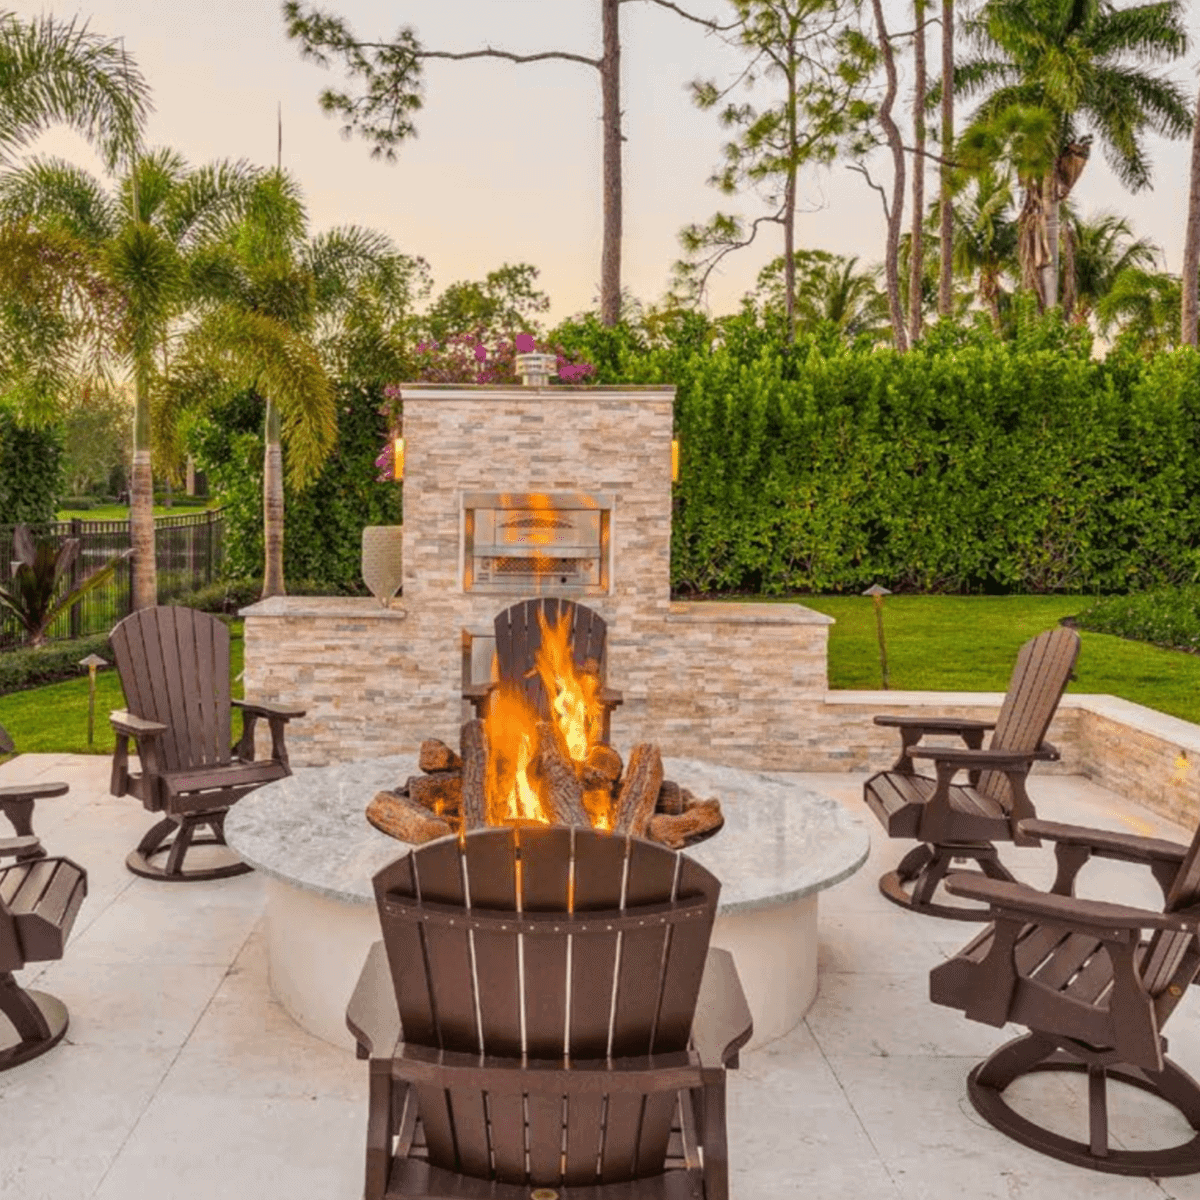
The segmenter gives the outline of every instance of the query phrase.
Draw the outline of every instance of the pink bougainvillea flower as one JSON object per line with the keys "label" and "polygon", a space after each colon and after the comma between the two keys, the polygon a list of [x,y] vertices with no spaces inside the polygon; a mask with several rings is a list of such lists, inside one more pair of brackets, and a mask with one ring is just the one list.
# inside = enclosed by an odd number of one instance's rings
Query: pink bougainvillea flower
{"label": "pink bougainvillea flower", "polygon": [[515,336],[515,343],[517,352],[522,354],[534,352],[536,348],[536,343],[534,338],[530,335],[526,333],[522,333]]}
{"label": "pink bougainvillea flower", "polygon": [[481,344],[477,344],[474,348],[474,356],[477,362],[484,362],[487,357],[487,349]]}

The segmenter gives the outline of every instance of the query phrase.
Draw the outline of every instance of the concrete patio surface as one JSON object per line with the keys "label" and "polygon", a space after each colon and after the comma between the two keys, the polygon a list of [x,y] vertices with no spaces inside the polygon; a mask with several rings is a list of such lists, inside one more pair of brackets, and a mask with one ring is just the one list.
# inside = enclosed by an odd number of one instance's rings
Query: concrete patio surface
{"label": "concrete patio surface", "polygon": [[[30,969],[20,979],[58,995],[72,1012],[66,1041],[42,1058],[0,1075],[0,1200],[226,1200],[354,1200],[362,1194],[367,1065],[303,1032],[271,998],[263,944],[263,884],[257,875],[175,887],[137,878],[125,869],[124,857],[152,821],[135,800],[109,797],[107,758],[28,754],[0,766],[0,784],[61,778],[72,786],[68,796],[38,803],[34,825],[50,853],[69,855],[89,870],[89,889],[64,960]],[[1200,1197],[1200,1176],[1156,1181],[1108,1176],[1054,1162],[1007,1140],[976,1115],[965,1095],[967,1071],[1017,1029],[995,1030],[928,1003],[928,971],[974,937],[977,926],[906,914],[880,897],[875,881],[910,845],[887,840],[861,802],[862,774],[807,774],[796,778],[843,801],[871,832],[872,854],[864,870],[820,897],[820,994],[805,1020],[789,1035],[745,1056],[729,1083],[729,1132],[734,1200],[945,1200]],[[1041,816],[1186,841],[1192,831],[1179,829],[1079,776],[1037,776],[1029,787]],[[1171,1109],[1142,1094],[1114,1084],[1110,1114],[1115,1142],[1130,1148],[1184,1141],[1187,1128]],[[1059,1077],[1041,1077],[1015,1084],[1009,1095],[1020,1108],[1077,1137],[1086,1136],[1083,1089]],[[1079,893],[1159,909],[1162,898],[1148,871],[1113,863],[1089,863]],[[1172,1058],[1200,1075],[1200,998],[1193,988],[1166,1027]],[[1004,850],[1004,858],[1021,880],[1046,888],[1053,876],[1052,850]]]}

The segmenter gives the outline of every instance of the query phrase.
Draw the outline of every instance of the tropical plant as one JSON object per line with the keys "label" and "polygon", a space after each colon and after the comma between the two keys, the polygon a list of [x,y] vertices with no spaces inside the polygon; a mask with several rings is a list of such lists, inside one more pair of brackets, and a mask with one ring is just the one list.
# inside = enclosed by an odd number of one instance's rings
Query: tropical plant
{"label": "tropical plant", "polygon": [[0,164],[10,161],[12,152],[23,148],[50,126],[62,122],[87,139],[99,152],[109,170],[128,155],[150,107],[148,86],[132,61],[117,42],[105,39],[72,21],[64,23],[46,15],[23,22],[12,12],[0,12]]}
{"label": "tropical plant", "polygon": [[1146,269],[1153,266],[1159,249],[1146,238],[1134,238],[1132,228],[1127,219],[1111,213],[1102,213],[1090,220],[1077,213],[1064,204],[1062,277],[1063,313],[1080,325],[1088,323],[1099,301],[1111,291],[1117,278],[1129,267]]}
{"label": "tropical plant", "polygon": [[[858,269],[858,256],[846,257],[819,250],[800,250],[795,255],[795,319],[798,329],[811,330],[823,324],[833,327],[840,334],[852,340],[864,335],[876,338],[887,336],[888,305],[886,296],[878,288],[879,269]],[[784,312],[784,259],[776,258],[759,271],[756,292],[749,294],[768,312]]]}
{"label": "tropical plant", "polygon": [[1174,60],[1187,50],[1183,0],[1163,0],[1121,8],[1105,0],[987,0],[968,26],[979,53],[955,68],[954,88],[968,96],[984,95],[961,142],[966,157],[996,166],[1000,157],[1008,157],[1025,192],[1020,217],[1023,282],[1034,290],[1045,308],[1058,304],[1059,254],[1059,205],[1067,198],[1086,165],[1093,140],[1098,139],[1107,160],[1123,184],[1134,192],[1150,185],[1151,171],[1144,140],[1147,131],[1180,138],[1192,130],[1191,114],[1180,86],[1144,66]]}
{"label": "tropical plant", "polygon": [[1109,290],[1097,303],[1096,312],[1101,332],[1107,337],[1115,335],[1116,344],[1129,347],[1146,356],[1151,356],[1179,345],[1182,284],[1180,276],[1131,266],[1120,271]]}
{"label": "tropical plant", "polygon": [[475,330],[481,340],[490,341],[513,337],[518,332],[542,333],[535,314],[545,313],[550,307],[549,296],[534,286],[540,271],[534,265],[524,263],[513,265],[507,264],[487,274],[484,282],[462,281],[449,284],[430,305],[420,320],[427,341],[442,342],[456,335],[456,331]]}
{"label": "tropical plant", "polygon": [[[193,169],[173,150],[160,149],[139,156],[112,192],[82,169],[58,159],[33,158],[0,179],[0,295],[9,294],[0,311],[0,319],[29,314],[47,317],[46,330],[9,372],[28,392],[32,378],[42,395],[51,384],[64,382],[81,351],[100,373],[121,367],[132,376],[134,400],[130,523],[134,555],[132,604],[137,609],[157,603],[151,455],[153,401],[170,369],[172,333],[194,297],[204,263],[202,248],[239,214],[260,171],[243,163],[220,162]],[[19,331],[37,323],[27,318],[16,323]]]}
{"label": "tropical plant", "polygon": [[[343,383],[369,383],[403,374],[408,362],[401,342],[411,316],[410,305],[425,263],[400,254],[386,236],[357,227],[342,227],[309,238],[307,216],[296,181],[279,170],[256,179],[242,219],[206,248],[203,266],[204,285],[196,301],[200,318],[187,333],[176,403],[180,409],[248,388],[263,401],[265,433],[264,482],[264,597],[284,593],[283,535],[284,531],[283,447],[286,441],[289,482],[299,490],[315,478],[336,440],[337,420],[330,368],[341,369]],[[356,338],[364,309],[372,314],[369,339]],[[357,349],[347,355],[347,338]]]}
{"label": "tropical plant", "polygon": [[1200,317],[1200,92],[1198,92],[1193,127],[1187,216],[1182,271],[1181,326],[1181,344],[1196,346],[1198,338],[1198,321]]}
{"label": "tropical plant", "polygon": [[80,539],[69,538],[59,544],[56,539],[35,539],[27,525],[21,524],[14,529],[13,550],[13,572],[11,581],[0,585],[0,607],[12,613],[23,627],[30,645],[38,647],[45,639],[46,633],[56,618],[90,592],[108,581],[122,562],[135,552],[131,549],[120,553],[73,585],[69,586],[69,578],[80,551]]}

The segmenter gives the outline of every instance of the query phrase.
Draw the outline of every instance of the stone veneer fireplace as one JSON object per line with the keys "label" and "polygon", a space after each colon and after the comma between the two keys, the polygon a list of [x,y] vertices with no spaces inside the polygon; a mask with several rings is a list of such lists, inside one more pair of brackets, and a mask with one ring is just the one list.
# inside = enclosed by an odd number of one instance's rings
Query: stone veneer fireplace
{"label": "stone veneer fireplace", "polygon": [[607,678],[626,698],[614,719],[613,742],[658,741],[672,755],[714,758],[734,766],[801,770],[828,764],[802,734],[805,711],[817,710],[825,696],[827,617],[797,605],[673,602],[670,595],[673,387],[611,387],[414,385],[403,387],[405,454],[402,595],[388,608],[371,599],[280,596],[245,609],[246,692],[304,703],[309,714],[289,730],[289,750],[296,765],[312,765],[412,751],[429,736],[457,744],[463,682],[485,680],[491,661],[491,620],[502,607],[536,593],[573,596],[597,610],[608,622]]}

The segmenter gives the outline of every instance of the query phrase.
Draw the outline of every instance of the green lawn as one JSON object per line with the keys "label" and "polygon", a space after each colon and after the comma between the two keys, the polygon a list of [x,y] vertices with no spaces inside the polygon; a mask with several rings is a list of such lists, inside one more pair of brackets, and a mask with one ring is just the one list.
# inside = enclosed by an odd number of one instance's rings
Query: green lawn
{"label": "green lawn", "polygon": [[[98,521],[127,520],[129,516],[129,506],[111,504],[85,509],[64,509],[57,511],[56,520],[61,521],[76,519]],[[152,511],[155,517],[190,515],[205,511],[210,507],[216,507],[215,503],[206,502],[195,504],[178,501],[173,506],[155,505]]]}
{"label": "green lawn", "polygon": [[[124,708],[124,700],[115,668],[106,668],[97,673],[94,743],[90,748],[87,743],[88,684],[86,673],[81,672],[81,678],[0,696],[0,722],[9,732],[19,752],[111,754],[115,747],[115,739],[108,720],[109,711]],[[231,667],[233,695],[240,698],[243,694],[242,682],[238,679],[243,669],[242,621],[231,623]],[[241,723],[240,712],[233,713],[233,738],[240,736]]]}
{"label": "green lawn", "polygon": [[[884,625],[892,690],[1005,691],[1017,650],[1024,641],[1085,607],[1090,598],[1062,596],[961,597],[955,596],[888,596],[884,603]],[[1164,649],[1110,635],[1081,631],[1082,646],[1070,692],[1109,693],[1194,722],[1200,722],[1200,656]],[[799,598],[799,602],[835,618],[829,641],[829,680],[833,688],[859,689],[880,688],[879,654],[872,600],[860,596]]]}

